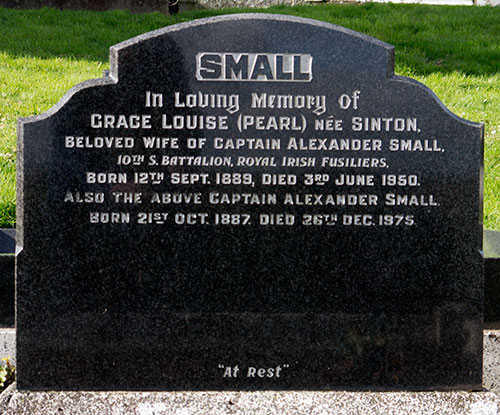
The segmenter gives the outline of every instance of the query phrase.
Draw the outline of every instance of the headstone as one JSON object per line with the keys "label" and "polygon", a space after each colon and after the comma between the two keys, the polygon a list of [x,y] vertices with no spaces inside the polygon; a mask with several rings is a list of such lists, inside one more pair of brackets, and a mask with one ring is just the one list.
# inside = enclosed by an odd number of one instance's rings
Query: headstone
{"label": "headstone", "polygon": [[482,126],[452,115],[429,89],[412,79],[393,75],[394,47],[342,27],[300,18],[259,14],[216,17],[160,29],[111,47],[110,72],[101,79],[84,82],[68,92],[57,106],[41,116],[21,120],[19,131],[19,198],[17,276],[17,388],[21,390],[172,390],[481,389],[483,281],[481,247]]}

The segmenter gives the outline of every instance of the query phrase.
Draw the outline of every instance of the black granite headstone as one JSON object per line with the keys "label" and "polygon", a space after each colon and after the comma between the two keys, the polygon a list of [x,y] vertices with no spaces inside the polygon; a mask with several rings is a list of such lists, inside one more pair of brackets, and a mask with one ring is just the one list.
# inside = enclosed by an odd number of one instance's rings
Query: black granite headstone
{"label": "black granite headstone", "polygon": [[110,74],[74,87],[50,112],[19,122],[19,244],[23,249],[17,256],[17,349],[18,389],[151,390],[266,389],[470,389],[481,388],[483,282],[481,248],[482,127],[454,116],[423,84],[393,74],[394,47],[372,38],[334,25],[294,17],[266,15],[235,15],[206,19],[157,30],[112,47]]}

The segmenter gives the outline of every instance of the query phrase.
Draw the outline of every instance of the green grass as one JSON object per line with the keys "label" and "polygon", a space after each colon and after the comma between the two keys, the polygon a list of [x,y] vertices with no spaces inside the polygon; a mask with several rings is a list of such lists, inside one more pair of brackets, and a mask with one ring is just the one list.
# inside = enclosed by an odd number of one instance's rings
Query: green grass
{"label": "green grass", "polygon": [[169,17],[158,13],[135,15],[123,11],[99,12],[60,11],[52,9],[28,10],[0,9],[0,172],[0,227],[15,226],[15,168],[16,118],[41,113],[53,106],[70,87],[84,80],[99,77],[108,66],[108,50],[110,46],[137,35],[171,24],[219,14],[241,12],[264,12],[290,14],[334,23],[368,34],[396,46],[396,73],[415,78],[430,87],[450,110],[463,118],[485,123],[485,183],[484,224],[487,229],[500,229],[500,8],[379,4],[331,4],[292,7],[278,6],[264,10],[248,9],[216,11],[196,11]]}

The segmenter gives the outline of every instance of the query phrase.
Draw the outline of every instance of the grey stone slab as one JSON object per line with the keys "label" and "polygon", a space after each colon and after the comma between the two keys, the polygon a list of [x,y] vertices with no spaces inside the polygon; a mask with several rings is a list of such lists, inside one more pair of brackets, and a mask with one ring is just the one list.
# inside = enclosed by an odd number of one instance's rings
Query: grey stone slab
{"label": "grey stone slab", "polygon": [[6,415],[45,415],[49,414],[74,415],[220,415],[250,414],[255,415],[305,415],[467,415],[499,415],[499,399],[495,394],[487,392],[345,392],[161,392],[154,393],[86,392],[17,392],[12,388],[0,396],[0,412]]}
{"label": "grey stone slab", "polygon": [[483,242],[484,254],[485,258],[500,258],[500,231],[484,230],[483,237]]}
{"label": "grey stone slab", "polygon": [[466,6],[474,6],[474,0],[390,0],[392,1],[386,0],[370,0],[370,2],[383,3],[395,3],[410,4],[414,4],[441,5]]}
{"label": "grey stone slab", "polygon": [[[293,5],[304,4],[325,3],[323,2],[338,3],[342,1],[336,0],[197,0],[197,4],[204,8],[214,9],[238,7],[268,7],[279,4]],[[498,0],[414,0],[347,0],[344,2],[355,3],[367,3],[371,2],[382,3],[397,3],[437,5],[449,5],[472,6],[476,3],[479,5],[483,5],[497,3],[498,5]]]}
{"label": "grey stone slab", "polygon": [[146,34],[111,47],[109,75],[77,85],[48,113],[19,121],[17,301],[17,387],[21,390],[212,390],[481,389],[483,304],[482,213],[482,126],[459,118],[449,112],[429,89],[412,79],[394,76],[394,47],[339,26],[295,17],[262,14],[222,16],[181,24]]}
{"label": "grey stone slab", "polygon": [[15,328],[0,328],[0,359],[5,358],[9,358],[9,361],[15,365],[16,361],[15,344]]}
{"label": "grey stone slab", "polygon": [[483,343],[484,341],[483,360],[483,387],[488,390],[500,394],[500,330],[496,329],[492,329],[488,330],[484,330]]}

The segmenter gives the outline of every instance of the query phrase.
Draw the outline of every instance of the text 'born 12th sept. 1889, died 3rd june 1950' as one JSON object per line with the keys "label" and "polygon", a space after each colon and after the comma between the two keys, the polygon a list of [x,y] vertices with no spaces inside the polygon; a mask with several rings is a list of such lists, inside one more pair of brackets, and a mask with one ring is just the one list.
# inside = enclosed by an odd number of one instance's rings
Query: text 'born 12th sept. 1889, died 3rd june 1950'
{"label": "text 'born 12th sept. 1889, died 3rd june 1950'", "polygon": [[19,248],[17,270],[18,389],[154,390],[205,389],[475,389],[481,386],[482,311],[481,240],[482,126],[453,116],[429,89],[414,80],[393,75],[394,47],[377,40],[334,25],[299,18],[268,15],[233,15],[185,23],[149,33],[111,47],[110,73],[74,87],[50,112],[20,121],[19,168]]}

